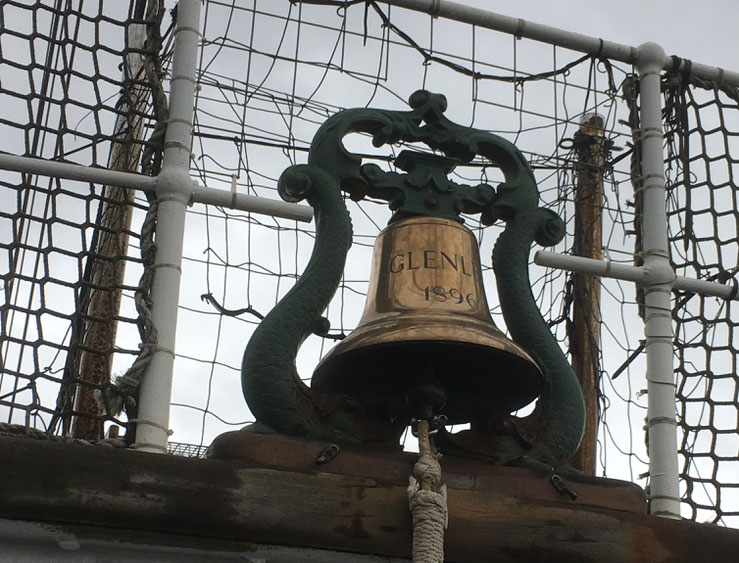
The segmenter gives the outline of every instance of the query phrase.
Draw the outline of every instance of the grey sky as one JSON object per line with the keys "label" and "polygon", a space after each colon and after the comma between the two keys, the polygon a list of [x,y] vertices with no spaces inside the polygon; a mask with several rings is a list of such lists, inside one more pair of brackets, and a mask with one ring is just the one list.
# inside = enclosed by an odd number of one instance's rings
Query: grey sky
{"label": "grey sky", "polygon": [[739,70],[739,35],[735,29],[739,20],[739,2],[732,0],[623,0],[615,1],[593,0],[521,0],[517,1],[485,0],[464,0],[459,3],[522,19],[629,45],[636,46],[649,41],[659,43],[669,55],[675,55],[713,66],[719,66],[728,70]]}

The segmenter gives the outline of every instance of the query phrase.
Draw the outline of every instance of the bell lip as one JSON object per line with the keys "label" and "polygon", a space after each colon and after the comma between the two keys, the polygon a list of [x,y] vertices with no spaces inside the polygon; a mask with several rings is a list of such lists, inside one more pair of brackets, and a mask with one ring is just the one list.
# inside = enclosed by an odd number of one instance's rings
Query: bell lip
{"label": "bell lip", "polygon": [[[423,372],[413,373],[409,370],[387,372],[392,364],[387,358],[394,355],[423,357],[419,351],[443,351],[448,344],[454,347],[459,357],[468,360],[480,369],[451,369],[447,372],[451,359],[438,357],[432,363],[435,367],[434,379],[440,381],[447,395],[448,401],[441,413],[447,415],[450,424],[466,423],[487,412],[514,411],[527,405],[539,397],[543,389],[544,378],[538,365],[520,346],[509,340],[504,347],[499,336],[506,336],[495,327],[479,321],[463,333],[464,339],[449,339],[448,324],[438,314],[423,329],[409,330],[400,323],[389,323],[387,318],[359,327],[324,356],[315,369],[311,386],[317,391],[325,393],[343,393],[375,408],[385,408],[394,416],[407,416],[405,398],[414,381],[424,380]],[[496,351],[504,354],[503,358],[494,355]],[[438,338],[443,331],[448,337]],[[488,355],[498,360],[490,362]],[[414,315],[414,321],[419,320],[419,315]],[[454,363],[456,368],[463,361]],[[517,375],[513,378],[508,377],[512,373]]]}
{"label": "bell lip", "polygon": [[[412,317],[413,324],[407,323],[408,317],[401,312],[393,313],[360,325],[343,340],[331,349],[317,364],[314,372],[319,372],[323,364],[330,362],[333,358],[346,352],[348,348],[354,349],[408,342],[451,342],[486,347],[506,352],[527,362],[542,376],[542,371],[536,362],[520,345],[505,336],[492,322],[485,322],[475,317],[469,316],[464,317],[465,330],[459,332],[460,338],[450,338],[449,324],[460,319],[460,314],[443,311],[433,312],[415,312]],[[504,346],[500,336],[508,339]]]}
{"label": "bell lip", "polygon": [[[384,412],[392,419],[405,419],[408,423],[415,415],[409,410],[408,393],[413,387],[426,382],[439,384],[446,395],[446,402],[439,412],[447,417],[449,424],[461,424],[487,420],[492,415],[511,413],[530,404],[542,395],[544,379],[538,368],[519,356],[511,355],[499,362],[486,362],[484,370],[448,370],[438,365],[447,363],[440,357],[432,364],[435,370],[427,380],[424,370],[405,370],[390,374],[387,369],[390,363],[387,359],[388,354],[408,353],[409,343],[413,348],[412,356],[422,347],[431,345],[431,341],[417,341],[410,343],[398,342],[381,344],[353,350],[320,363],[313,374],[312,388],[321,393],[344,395],[379,412]],[[438,346],[442,351],[447,344],[466,349],[468,357],[474,353],[484,356],[491,352],[491,348],[466,342],[437,341]]]}

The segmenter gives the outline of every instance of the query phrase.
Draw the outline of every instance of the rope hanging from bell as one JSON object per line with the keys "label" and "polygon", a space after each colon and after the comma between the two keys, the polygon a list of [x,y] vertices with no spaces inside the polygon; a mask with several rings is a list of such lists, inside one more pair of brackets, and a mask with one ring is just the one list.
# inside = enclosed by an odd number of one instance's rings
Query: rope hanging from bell
{"label": "rope hanging from bell", "polygon": [[448,521],[446,498],[446,486],[441,483],[441,468],[437,458],[438,454],[432,452],[429,435],[429,420],[419,420],[417,428],[419,448],[419,457],[414,466],[408,489],[409,505],[412,514],[413,532],[412,558],[414,563],[444,563],[444,534]]}

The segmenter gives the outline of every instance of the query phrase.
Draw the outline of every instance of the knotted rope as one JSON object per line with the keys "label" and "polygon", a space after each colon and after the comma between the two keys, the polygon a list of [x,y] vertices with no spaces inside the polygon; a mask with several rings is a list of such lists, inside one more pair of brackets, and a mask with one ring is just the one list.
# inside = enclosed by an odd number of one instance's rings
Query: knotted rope
{"label": "knotted rope", "polygon": [[418,424],[419,457],[414,466],[408,489],[409,505],[412,514],[413,526],[413,543],[412,554],[414,563],[444,563],[444,530],[447,526],[448,518],[446,500],[446,485],[440,484],[441,476],[441,470],[436,454],[432,453],[429,437],[429,422],[421,419]]}

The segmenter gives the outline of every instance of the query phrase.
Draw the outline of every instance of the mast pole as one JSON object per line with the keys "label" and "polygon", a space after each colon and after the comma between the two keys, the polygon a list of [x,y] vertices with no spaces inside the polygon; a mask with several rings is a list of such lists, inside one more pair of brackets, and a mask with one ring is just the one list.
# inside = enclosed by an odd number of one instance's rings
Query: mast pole
{"label": "mast pole", "polygon": [[[600,357],[601,289],[599,277],[576,272],[573,276],[573,332],[570,338],[570,350],[573,367],[582,387],[586,408],[586,427],[581,444],[573,458],[571,465],[587,474],[594,475],[596,467],[596,453],[599,416],[598,402],[599,396]],[[602,247],[603,168],[607,158],[610,144],[604,136],[604,119],[596,114],[585,115],[581,122],[579,131],[574,134],[574,145],[578,160],[576,165],[577,177],[575,200],[574,255],[600,260],[603,256]]]}
{"label": "mast pole", "polygon": [[[113,357],[125,270],[135,191],[131,188],[106,185],[103,190],[102,207],[97,226],[97,241],[88,260],[92,261],[87,286],[82,289],[81,295],[87,294],[88,299],[82,298],[78,306],[85,308],[83,324],[83,348],[77,382],[71,431],[75,438],[97,440],[103,437],[102,411],[95,398],[95,391],[111,380]],[[141,153],[141,144],[137,142],[142,139],[145,107],[148,102],[147,90],[136,81],[141,74],[146,57],[143,53],[147,36],[146,23],[131,23],[127,30],[127,52],[124,58],[123,80],[124,90],[117,105],[118,115],[115,127],[116,139],[112,145],[107,168],[118,171],[133,172],[137,170]],[[144,16],[145,0],[132,0],[134,17],[141,20]]]}

